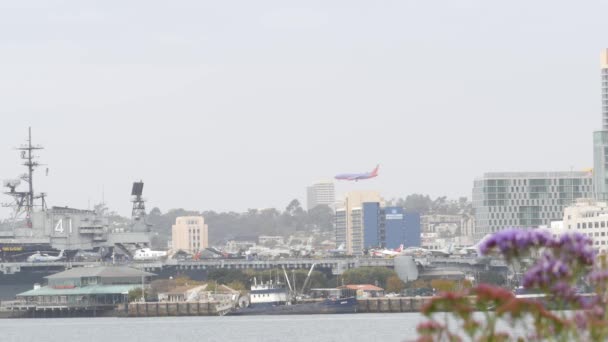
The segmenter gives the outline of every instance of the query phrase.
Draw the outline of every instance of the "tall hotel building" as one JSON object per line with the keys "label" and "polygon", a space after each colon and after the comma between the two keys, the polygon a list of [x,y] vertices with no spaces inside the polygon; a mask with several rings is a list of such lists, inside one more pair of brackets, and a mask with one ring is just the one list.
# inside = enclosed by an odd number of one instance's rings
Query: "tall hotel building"
{"label": "tall hotel building", "polygon": [[474,181],[473,196],[473,206],[475,214],[475,238],[480,239],[487,234],[507,228],[529,228],[541,226],[550,226],[552,221],[562,220],[565,207],[571,205],[579,198],[587,198],[593,195],[592,172],[527,172],[487,173]]}
{"label": "tall hotel building", "polygon": [[377,202],[384,206],[384,203],[378,192],[372,191],[358,191],[348,193],[345,197],[344,201],[338,204],[335,213],[336,246],[343,245],[347,254],[354,255],[362,255],[364,248],[364,234],[363,211],[363,204],[367,202]]}
{"label": "tall hotel building", "polygon": [[602,107],[602,130],[593,132],[594,160],[594,186],[595,198],[599,200],[608,200],[608,113],[608,49],[604,49],[601,53],[601,60],[600,64],[601,70]]}
{"label": "tall hotel building", "polygon": [[307,188],[307,210],[310,210],[319,205],[327,205],[333,208],[335,200],[335,189],[333,181],[321,181],[313,184]]}
{"label": "tall hotel building", "polygon": [[204,218],[201,216],[186,216],[182,217],[177,217],[175,225],[172,226],[172,250],[183,250],[191,253],[195,253],[205,248],[209,247],[208,236],[208,226],[204,222]]}

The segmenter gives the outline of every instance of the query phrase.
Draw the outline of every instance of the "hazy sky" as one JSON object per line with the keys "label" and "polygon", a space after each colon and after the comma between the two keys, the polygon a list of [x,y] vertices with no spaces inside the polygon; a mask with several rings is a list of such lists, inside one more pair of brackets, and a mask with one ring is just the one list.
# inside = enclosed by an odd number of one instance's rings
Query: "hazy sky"
{"label": "hazy sky", "polygon": [[474,177],[490,171],[535,171],[580,170],[592,166],[592,131],[601,128],[599,54],[606,41],[608,2],[591,1],[199,1],[3,1],[0,5],[0,179],[13,178],[20,172],[18,153],[11,149],[25,140],[28,126],[32,126],[35,142],[45,146],[41,160],[48,165],[50,175],[38,172],[38,190],[49,192],[49,204],[84,208],[101,200],[103,187],[108,205],[123,214],[130,213],[129,193],[132,181],[144,179],[148,207],[243,211],[248,208],[285,207],[293,197],[305,201],[305,187],[317,179],[331,178],[335,173],[369,171],[380,162],[380,176],[372,181],[338,184],[338,192],[354,189],[378,189],[386,199],[413,193],[470,197]]}

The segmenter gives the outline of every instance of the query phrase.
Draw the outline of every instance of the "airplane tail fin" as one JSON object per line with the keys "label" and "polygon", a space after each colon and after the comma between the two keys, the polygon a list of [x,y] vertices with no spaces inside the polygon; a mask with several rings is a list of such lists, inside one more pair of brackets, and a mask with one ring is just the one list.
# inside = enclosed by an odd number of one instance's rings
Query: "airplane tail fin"
{"label": "airplane tail fin", "polygon": [[398,247],[397,252],[402,252],[404,248],[404,245],[402,244],[400,244],[399,249]]}
{"label": "airplane tail fin", "polygon": [[372,172],[373,177],[374,176],[377,176],[378,175],[379,167],[380,166],[378,163],[377,165]]}
{"label": "airplane tail fin", "polygon": [[58,256],[58,258],[63,258],[64,254],[64,250],[61,250]]}

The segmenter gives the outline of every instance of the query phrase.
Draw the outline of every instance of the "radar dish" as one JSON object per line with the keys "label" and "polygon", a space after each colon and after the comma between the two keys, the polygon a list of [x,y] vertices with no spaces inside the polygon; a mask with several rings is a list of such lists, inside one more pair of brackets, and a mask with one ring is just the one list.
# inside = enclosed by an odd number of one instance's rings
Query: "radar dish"
{"label": "radar dish", "polygon": [[13,189],[20,185],[21,181],[20,179],[9,179],[4,181],[3,183],[5,187],[8,187]]}
{"label": "radar dish", "polygon": [[143,191],[143,187],[144,183],[140,181],[141,182],[135,182],[133,183],[132,192],[131,196],[141,196]]}

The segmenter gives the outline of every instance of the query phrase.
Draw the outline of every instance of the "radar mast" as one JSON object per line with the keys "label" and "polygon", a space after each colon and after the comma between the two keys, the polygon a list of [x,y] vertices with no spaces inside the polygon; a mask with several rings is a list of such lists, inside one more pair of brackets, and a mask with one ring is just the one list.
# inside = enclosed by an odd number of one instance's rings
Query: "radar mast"
{"label": "radar mast", "polygon": [[[41,201],[40,206],[42,210],[46,210],[45,193],[35,194],[33,176],[34,171],[40,164],[35,160],[39,157],[34,154],[34,151],[44,149],[39,145],[32,145],[31,126],[28,129],[28,138],[26,143],[15,149],[21,152],[20,156],[22,160],[22,165],[27,167],[28,173],[22,175],[18,178],[4,181],[4,185],[9,190],[4,193],[14,198],[14,203],[8,204],[3,206],[14,207],[14,215],[13,220],[18,219],[21,215],[25,213],[26,223],[28,228],[32,228],[32,215],[34,211],[35,204],[35,200],[40,199]],[[16,189],[20,184],[22,180],[27,182],[29,186],[29,191],[19,191]]]}

